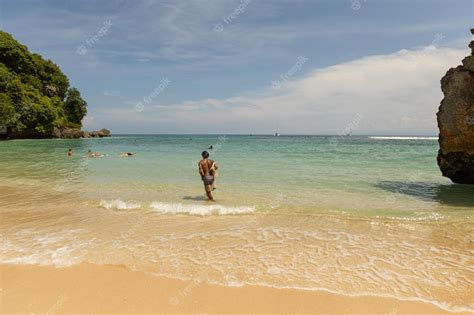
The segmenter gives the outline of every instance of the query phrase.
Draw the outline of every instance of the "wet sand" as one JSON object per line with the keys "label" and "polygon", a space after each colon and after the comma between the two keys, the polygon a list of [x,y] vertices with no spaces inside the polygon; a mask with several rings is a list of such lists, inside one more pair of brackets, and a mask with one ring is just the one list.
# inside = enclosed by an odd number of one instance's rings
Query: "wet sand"
{"label": "wet sand", "polygon": [[404,313],[434,314],[449,313],[430,304],[379,297],[350,297],[319,291],[306,291],[290,289],[279,289],[257,286],[229,287],[211,285],[189,281],[181,281],[128,270],[124,267],[84,264],[71,267],[61,268],[25,265],[0,265],[0,313],[75,313],[108,312],[121,313],[144,312],[152,313],[165,312],[198,312],[221,313],[275,312],[284,313],[292,312],[329,313],[382,313],[393,314]]}

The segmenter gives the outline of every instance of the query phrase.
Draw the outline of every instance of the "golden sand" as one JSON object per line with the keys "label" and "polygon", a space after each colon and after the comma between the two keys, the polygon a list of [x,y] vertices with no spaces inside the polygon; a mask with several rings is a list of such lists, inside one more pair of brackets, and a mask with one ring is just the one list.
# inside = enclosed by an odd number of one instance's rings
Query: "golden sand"
{"label": "golden sand", "polygon": [[246,313],[250,312],[309,313],[385,313],[389,314],[408,313],[438,314],[446,312],[430,304],[377,297],[349,297],[318,291],[305,291],[289,289],[278,289],[255,286],[231,287],[217,286],[188,281],[183,281],[154,276],[140,272],[134,272],[118,266],[101,266],[84,264],[65,268],[11,265],[0,265],[0,313],[95,313],[99,312],[128,313],[144,312],[151,313],[171,312]]}
{"label": "golden sand", "polygon": [[[428,313],[473,311],[473,268],[472,221],[447,220],[396,220],[380,218],[357,218],[323,215],[254,214],[250,215],[169,215],[135,209],[120,210],[101,207],[59,194],[34,193],[26,189],[4,189],[0,186],[0,234],[2,238],[0,245],[0,313],[131,312],[295,312],[328,313]],[[191,279],[183,281],[172,279]]]}

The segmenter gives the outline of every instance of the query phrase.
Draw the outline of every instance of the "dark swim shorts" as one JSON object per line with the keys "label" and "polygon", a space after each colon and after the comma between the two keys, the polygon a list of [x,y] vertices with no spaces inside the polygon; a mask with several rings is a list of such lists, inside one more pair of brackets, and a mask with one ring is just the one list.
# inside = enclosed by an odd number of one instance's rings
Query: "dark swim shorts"
{"label": "dark swim shorts", "polygon": [[206,175],[202,177],[203,182],[205,187],[205,190],[208,192],[212,191],[212,186],[214,182],[214,177],[210,175]]}

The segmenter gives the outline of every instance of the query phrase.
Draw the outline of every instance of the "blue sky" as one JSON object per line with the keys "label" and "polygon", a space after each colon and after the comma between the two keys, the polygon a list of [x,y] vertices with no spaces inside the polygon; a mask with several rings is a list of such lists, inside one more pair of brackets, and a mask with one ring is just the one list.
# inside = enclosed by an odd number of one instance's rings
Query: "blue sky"
{"label": "blue sky", "polygon": [[241,0],[151,1],[131,0],[90,1],[2,0],[0,7],[0,26],[32,50],[57,63],[70,79],[71,85],[78,87],[89,105],[89,112],[83,124],[89,129],[107,127],[115,133],[271,133],[275,130],[289,134],[339,134],[349,131],[355,134],[436,134],[436,111],[442,96],[438,81],[449,67],[458,65],[469,52],[467,45],[472,38],[469,31],[474,25],[474,0],[393,0],[277,0],[273,1]]}

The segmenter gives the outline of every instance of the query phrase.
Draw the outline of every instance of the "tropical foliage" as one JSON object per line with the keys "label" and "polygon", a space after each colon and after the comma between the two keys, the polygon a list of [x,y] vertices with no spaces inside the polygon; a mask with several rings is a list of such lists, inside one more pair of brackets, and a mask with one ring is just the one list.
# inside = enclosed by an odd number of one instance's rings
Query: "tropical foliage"
{"label": "tropical foliage", "polygon": [[52,134],[54,127],[81,127],[81,121],[87,112],[87,103],[82,99],[79,91],[75,88],[70,88],[68,79],[62,72],[59,67],[50,60],[43,59],[40,55],[29,52],[27,47],[15,40],[10,34],[0,31],[0,127],[13,134],[22,133],[34,136],[48,136]]}

